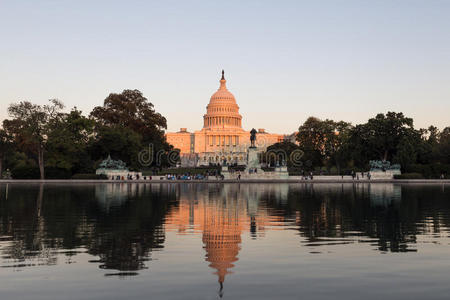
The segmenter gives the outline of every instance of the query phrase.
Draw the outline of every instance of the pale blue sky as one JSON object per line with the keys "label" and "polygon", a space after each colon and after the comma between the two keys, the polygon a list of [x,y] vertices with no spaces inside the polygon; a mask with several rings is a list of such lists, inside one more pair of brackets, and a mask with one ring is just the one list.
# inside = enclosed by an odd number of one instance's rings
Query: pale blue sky
{"label": "pale blue sky", "polygon": [[170,131],[186,126],[190,131],[201,129],[203,113],[211,95],[217,88],[221,68],[225,69],[229,89],[235,95],[242,114],[244,129],[263,128],[271,132],[292,133],[310,115],[360,123],[380,112],[401,111],[415,119],[416,128],[433,124],[441,128],[450,124],[450,1],[180,1],[0,1],[0,119],[5,118],[8,104],[22,100],[44,103],[51,98],[59,98],[69,107],[77,106],[87,114],[94,106],[101,105],[109,92],[120,92],[124,89],[139,89],[167,119]]}

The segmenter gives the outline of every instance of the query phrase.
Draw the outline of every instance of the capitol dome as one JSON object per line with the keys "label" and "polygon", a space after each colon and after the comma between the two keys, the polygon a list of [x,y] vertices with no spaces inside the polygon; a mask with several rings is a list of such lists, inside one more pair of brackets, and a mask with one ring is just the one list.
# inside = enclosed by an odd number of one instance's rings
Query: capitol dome
{"label": "capitol dome", "polygon": [[226,81],[224,76],[224,72],[222,69],[222,76],[220,82],[220,86],[218,90],[211,96],[210,101],[207,107],[207,112],[204,116],[204,128],[221,127],[221,128],[230,127],[237,127],[241,128],[241,121],[242,117],[239,113],[239,107],[236,102],[234,95],[227,89],[226,85]]}
{"label": "capitol dome", "polygon": [[226,102],[230,102],[236,104],[236,101],[234,95],[230,92],[228,90],[226,86],[226,81],[224,77],[224,71],[222,71],[222,77],[220,81],[220,86],[218,90],[211,96],[210,101],[210,105],[213,104],[218,104]]}

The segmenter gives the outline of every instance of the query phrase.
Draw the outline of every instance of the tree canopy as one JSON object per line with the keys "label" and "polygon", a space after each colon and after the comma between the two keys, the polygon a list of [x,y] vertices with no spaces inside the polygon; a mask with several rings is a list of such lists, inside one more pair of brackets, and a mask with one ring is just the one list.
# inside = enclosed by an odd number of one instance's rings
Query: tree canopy
{"label": "tree canopy", "polygon": [[[404,172],[410,170],[412,166],[428,164],[448,164],[450,155],[449,138],[450,128],[445,128],[441,133],[436,127],[431,126],[427,129],[415,129],[413,125],[413,119],[396,112],[389,112],[385,114],[381,113],[370,119],[365,123],[354,126],[347,122],[341,121],[337,122],[328,119],[322,120],[310,116],[299,128],[297,139],[300,148],[304,153],[304,161],[309,161],[314,168],[326,166],[327,168],[336,167],[338,173],[341,173],[341,168],[352,169],[368,170],[370,160],[385,160],[400,164]],[[434,169],[447,169],[443,166]]]}
{"label": "tree canopy", "polygon": [[42,106],[30,103],[32,102],[25,101],[15,104],[9,105],[8,112],[12,119],[13,120],[4,120],[3,125],[6,130],[13,136],[18,146],[30,153],[34,154],[37,158],[41,180],[45,178],[44,171],[44,153],[46,149],[46,145],[49,137],[52,131],[60,120],[62,116],[61,111],[65,106],[58,99],[49,100],[50,104]]}
{"label": "tree canopy", "polygon": [[119,125],[138,133],[142,136],[142,141],[145,143],[158,141],[162,143],[164,139],[164,131],[167,127],[167,120],[160,114],[155,112],[153,104],[146,99],[139,90],[125,90],[119,94],[111,93],[104,101],[104,105],[95,107],[91,113],[91,115],[100,126],[113,127]]}
{"label": "tree canopy", "polygon": [[[64,112],[64,105],[59,100],[53,99],[46,105],[39,105],[24,101],[10,105],[8,111],[10,118],[3,121],[3,129],[0,129],[0,178],[4,169],[10,168],[15,178],[60,177],[68,178],[76,173],[92,173],[100,162],[109,155],[116,159],[123,160],[131,170],[140,170],[155,166],[157,161],[161,162],[158,167],[168,166],[169,162],[166,155],[173,147],[166,142],[164,132],[167,127],[167,121],[160,113],[156,112],[152,103],[138,90],[125,90],[120,93],[112,93],[108,95],[101,106],[97,106],[86,116],[75,107],[68,112]],[[272,165],[280,161],[280,151],[284,153],[288,168],[294,168],[300,173],[317,169],[330,171],[334,170],[339,174],[354,170],[368,170],[370,160],[386,160],[400,164],[404,172],[421,172],[430,177],[435,177],[450,170],[450,126],[441,131],[433,125],[423,130],[414,128],[413,120],[400,112],[389,112],[378,114],[364,123],[355,125],[345,121],[323,120],[310,116],[299,128],[295,144],[290,142],[277,143],[267,148],[266,162]],[[150,145],[153,152],[153,165],[142,164],[139,160],[143,151],[149,151]],[[303,164],[293,163],[290,155],[295,152],[297,160],[300,156]]]}
{"label": "tree canopy", "polygon": [[[96,122],[96,131],[97,135],[92,147],[94,159],[99,159],[108,154],[115,158],[119,158],[127,163],[131,168],[136,169],[143,166],[139,165],[138,157],[138,153],[152,145],[153,149],[167,151],[172,147],[167,143],[164,135],[164,131],[167,127],[167,123],[165,117],[155,111],[153,104],[148,101],[139,90],[125,90],[119,94],[111,93],[104,101],[104,105],[95,107],[89,116]],[[153,156],[156,162],[156,150]]]}
{"label": "tree canopy", "polygon": [[49,176],[69,177],[76,173],[92,173],[100,161],[109,155],[126,162],[131,169],[143,169],[138,160],[140,151],[152,145],[156,152],[160,150],[167,151],[172,148],[165,140],[164,131],[167,126],[166,119],[160,114],[154,110],[154,106],[137,90],[125,90],[119,94],[110,94],[104,101],[104,105],[95,107],[87,118],[75,107],[67,113],[63,112],[64,105],[59,100],[53,99],[46,105],[39,105],[24,101],[9,106],[8,111],[11,118],[3,121],[4,130],[0,130],[0,169],[4,170],[3,161],[7,167],[13,169],[13,173],[16,177],[33,178],[36,174],[34,168],[38,169],[39,177],[44,179],[47,172]]}

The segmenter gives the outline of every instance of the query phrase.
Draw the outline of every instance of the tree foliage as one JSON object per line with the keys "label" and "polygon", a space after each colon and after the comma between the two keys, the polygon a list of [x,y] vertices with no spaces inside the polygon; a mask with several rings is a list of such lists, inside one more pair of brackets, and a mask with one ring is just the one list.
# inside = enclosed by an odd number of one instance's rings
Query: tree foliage
{"label": "tree foliage", "polygon": [[1,129],[0,130],[0,180],[3,176],[3,162],[5,157],[11,149],[12,148],[12,144],[11,137],[5,130]]}
{"label": "tree foliage", "polygon": [[[436,127],[431,126],[427,129],[415,129],[413,125],[413,119],[405,116],[401,113],[388,112],[384,114],[378,114],[365,123],[354,126],[344,121],[336,122],[332,120],[322,120],[310,116],[299,128],[297,139],[300,148],[305,152],[304,160],[312,162],[312,166],[319,167],[326,166],[327,168],[336,167],[340,174],[341,168],[352,169],[368,170],[370,160],[385,160],[401,164],[403,170],[408,170],[411,166],[419,164],[450,164],[450,127],[445,128],[441,133]],[[433,167],[432,170],[442,170],[446,167]]]}
{"label": "tree foliage", "polygon": [[4,120],[3,125],[6,130],[13,136],[18,146],[28,152],[34,154],[37,158],[41,179],[45,179],[44,170],[44,153],[46,149],[48,138],[54,127],[60,120],[62,116],[61,111],[65,106],[58,99],[53,99],[49,100],[50,104],[41,106],[27,101],[24,101],[17,104],[11,104],[8,109],[8,113],[12,118],[12,120]]}
{"label": "tree foliage", "polygon": [[371,157],[373,159],[384,160],[388,160],[392,161],[399,149],[399,145],[403,144],[404,145],[413,139],[418,137],[413,126],[413,120],[404,116],[403,113],[388,112],[387,114],[377,114],[375,118],[368,119],[368,123],[357,125],[354,132],[353,140],[359,142],[364,155]]}
{"label": "tree foliage", "polygon": [[155,111],[153,105],[137,90],[126,90],[119,94],[111,94],[105,99],[104,105],[93,108],[90,117],[86,117],[76,107],[67,113],[62,112],[63,104],[57,100],[50,100],[50,104],[42,106],[25,101],[10,105],[8,111],[11,118],[3,122],[4,130],[0,130],[0,170],[3,170],[3,161],[16,172],[16,177],[29,178],[34,177],[39,168],[40,178],[45,178],[46,173],[51,177],[66,177],[76,173],[92,173],[99,162],[109,155],[126,162],[131,169],[141,169],[138,159],[138,153],[152,143],[155,153],[162,148],[165,152],[172,147],[165,141],[164,130],[166,126],[166,119],[160,114]]}
{"label": "tree foliage", "polygon": [[[131,169],[141,170],[147,167],[140,164],[138,158],[141,151],[148,150],[151,143],[153,150],[153,163],[157,161],[156,156],[161,159],[163,164],[168,164],[167,157],[161,156],[161,152],[167,152],[173,148],[165,141],[164,132],[167,126],[166,120],[138,90],[125,90],[119,94],[112,93],[104,101],[103,105],[94,108],[87,118],[76,107],[65,114],[63,104],[55,98],[46,105],[39,105],[26,101],[9,105],[8,112],[11,118],[3,121],[3,129],[0,129],[0,177],[4,169],[9,168],[24,178],[38,177],[68,177],[76,173],[92,173],[100,161],[109,155],[126,162]],[[441,131],[432,125],[425,129],[414,129],[413,119],[396,112],[388,112],[384,114],[378,114],[365,123],[354,126],[344,121],[322,120],[310,116],[300,127],[296,137],[298,145],[289,142],[277,143],[267,148],[267,153],[274,152],[273,158],[265,158],[267,163],[274,165],[280,161],[277,151],[284,151],[288,167],[295,168],[300,172],[317,168],[336,169],[338,173],[351,169],[368,170],[369,160],[388,160],[402,165],[402,169],[411,172],[422,173],[426,178],[437,177],[436,172],[445,173],[450,163],[450,126]],[[303,166],[294,165],[290,160],[290,153],[301,149]]]}
{"label": "tree foliage", "polygon": [[111,93],[104,101],[104,106],[99,106],[94,108],[90,115],[97,123],[96,129],[97,135],[92,150],[93,159],[99,159],[109,154],[114,158],[119,158],[126,162],[130,167],[136,169],[141,167],[137,159],[139,151],[147,149],[151,143],[154,150],[154,161],[156,161],[156,152],[160,150],[168,151],[172,147],[165,141],[164,131],[167,127],[166,119],[160,114],[155,112],[153,104],[148,101],[139,90],[125,90],[119,94]]}
{"label": "tree foliage", "polygon": [[159,141],[161,144],[164,139],[164,131],[167,127],[166,119],[160,114],[155,112],[153,104],[146,99],[139,90],[125,90],[119,94],[111,93],[104,101],[104,105],[95,107],[91,113],[91,115],[96,121],[100,125],[107,127],[113,127],[119,125],[141,134],[144,143]]}
{"label": "tree foliage", "polygon": [[345,155],[344,154],[344,148],[349,138],[350,131],[352,127],[350,123],[342,121],[337,122],[327,119],[323,121],[314,117],[309,117],[302,126],[299,127],[299,131],[297,135],[297,141],[299,142],[300,148],[305,154],[305,159],[311,161],[312,165],[319,166],[335,164],[339,168]]}
{"label": "tree foliage", "polygon": [[47,148],[47,165],[55,168],[64,169],[74,173],[93,172],[93,162],[90,158],[88,151],[93,139],[94,127],[94,120],[86,118],[79,109],[73,108],[69,113],[62,116],[59,121],[54,123],[51,131],[48,137]]}

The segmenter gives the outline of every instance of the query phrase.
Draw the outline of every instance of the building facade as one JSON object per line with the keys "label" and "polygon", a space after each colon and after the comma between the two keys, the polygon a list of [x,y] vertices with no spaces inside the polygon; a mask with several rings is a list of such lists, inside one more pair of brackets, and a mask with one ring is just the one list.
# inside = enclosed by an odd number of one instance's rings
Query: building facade
{"label": "building facade", "polygon": [[[223,70],[219,89],[211,96],[210,101],[206,108],[206,113],[203,117],[203,129],[189,133],[186,128],[181,128],[179,132],[166,133],[167,142],[180,150],[182,164],[201,165],[208,165],[212,163],[236,163],[240,165],[245,165],[247,158],[247,151],[250,144],[250,131],[247,131],[242,128],[242,116],[239,112],[239,107],[233,94],[227,88]],[[290,136],[288,135],[267,133],[264,129],[258,129],[256,137],[257,143],[257,147],[264,151],[267,146],[283,141]]]}

